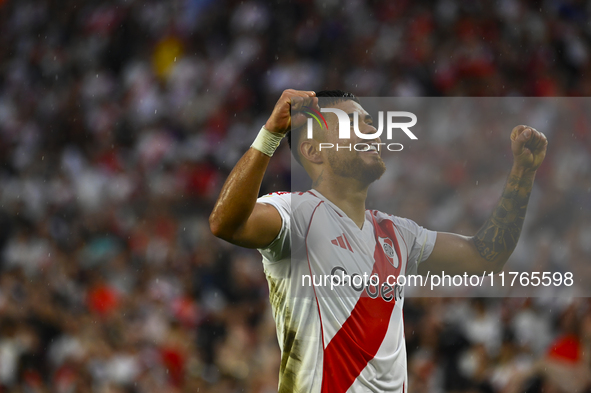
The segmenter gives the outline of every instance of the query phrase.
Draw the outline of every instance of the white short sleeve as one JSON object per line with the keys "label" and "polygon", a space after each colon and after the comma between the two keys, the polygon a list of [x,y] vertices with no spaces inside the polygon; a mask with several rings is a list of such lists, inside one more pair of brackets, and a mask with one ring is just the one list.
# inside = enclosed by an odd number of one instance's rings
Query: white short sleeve
{"label": "white short sleeve", "polygon": [[407,273],[414,273],[418,267],[419,264],[430,256],[433,250],[436,240],[437,232],[423,228],[413,221],[405,218],[395,217],[394,221],[396,225],[401,231],[410,250],[409,252]]}
{"label": "white short sleeve", "polygon": [[263,196],[257,199],[257,203],[263,203],[271,205],[277,209],[282,219],[282,224],[280,232],[275,239],[271,242],[267,248],[262,249],[258,249],[261,254],[264,258],[266,262],[272,263],[277,262],[290,257],[291,247],[290,241],[291,209],[291,193],[287,192],[275,192]]}

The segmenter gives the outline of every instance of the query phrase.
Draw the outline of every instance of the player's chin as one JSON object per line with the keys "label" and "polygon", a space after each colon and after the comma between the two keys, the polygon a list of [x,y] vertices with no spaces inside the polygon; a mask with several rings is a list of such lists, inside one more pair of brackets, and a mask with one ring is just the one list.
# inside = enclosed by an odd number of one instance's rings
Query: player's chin
{"label": "player's chin", "polygon": [[365,181],[372,183],[380,178],[386,172],[386,168],[385,164],[382,159],[378,155],[378,160],[374,160],[374,162],[366,164],[364,167],[364,172],[363,176]]}
{"label": "player's chin", "polygon": [[366,163],[369,165],[377,165],[375,164],[382,166],[384,165],[384,162],[382,158],[379,154],[375,153],[360,153],[361,159]]}

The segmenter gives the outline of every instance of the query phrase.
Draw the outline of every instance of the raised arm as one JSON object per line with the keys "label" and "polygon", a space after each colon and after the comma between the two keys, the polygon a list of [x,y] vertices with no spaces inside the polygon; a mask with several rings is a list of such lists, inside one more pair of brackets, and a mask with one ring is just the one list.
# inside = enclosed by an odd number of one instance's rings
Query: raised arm
{"label": "raised arm", "polygon": [[261,130],[257,140],[238,162],[225,182],[212,212],[209,218],[210,228],[214,235],[236,245],[249,248],[263,248],[270,244],[276,237],[281,229],[282,221],[281,217],[275,208],[267,204],[256,203],[263,177],[274,149],[280,140],[291,127],[293,121],[295,127],[305,123],[306,118],[302,115],[291,118],[291,109],[298,109],[304,105],[317,107],[317,99],[314,92],[298,91],[289,89],[283,92],[265,126],[266,131]]}
{"label": "raised arm", "polygon": [[543,134],[528,126],[520,125],[513,129],[511,135],[511,145],[514,158],[514,163],[499,202],[489,218],[473,237],[469,237],[450,233],[438,233],[436,243],[430,257],[419,265],[419,274],[429,273],[436,274],[442,271],[451,274],[494,272],[500,272],[518,243],[536,171],[544,159],[548,143],[546,138]]}

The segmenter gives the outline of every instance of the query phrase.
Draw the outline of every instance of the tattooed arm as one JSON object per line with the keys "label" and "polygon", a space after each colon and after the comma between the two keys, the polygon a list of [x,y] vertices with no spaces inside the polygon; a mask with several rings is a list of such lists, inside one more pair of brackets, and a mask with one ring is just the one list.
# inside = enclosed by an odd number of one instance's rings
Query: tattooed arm
{"label": "tattooed arm", "polygon": [[480,256],[487,261],[492,262],[500,259],[506,261],[516,246],[520,235],[534,179],[535,173],[525,173],[517,169],[513,169],[510,174],[500,200],[497,206],[490,217],[480,229],[475,236],[471,238]]}
{"label": "tattooed arm", "polygon": [[424,274],[428,272],[435,274],[444,271],[448,274],[482,274],[483,272],[500,271],[516,246],[520,235],[536,171],[541,164],[546,154],[547,142],[546,137],[541,133],[530,127],[524,126],[519,126],[514,128],[511,134],[511,145],[514,158],[514,163],[500,200],[489,218],[473,237],[468,237],[450,233],[438,233],[436,244],[430,257],[419,265],[419,273]]}

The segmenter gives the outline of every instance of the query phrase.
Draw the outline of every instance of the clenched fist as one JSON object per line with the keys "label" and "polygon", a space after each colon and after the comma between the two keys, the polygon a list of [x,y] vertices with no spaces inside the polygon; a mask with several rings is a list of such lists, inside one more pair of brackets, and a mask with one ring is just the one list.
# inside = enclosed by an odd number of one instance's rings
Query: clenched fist
{"label": "clenched fist", "polygon": [[307,117],[302,113],[296,113],[292,118],[292,111],[298,111],[307,106],[319,110],[318,105],[318,100],[314,91],[300,91],[288,89],[284,91],[276,104],[270,117],[265,124],[265,128],[269,131],[275,133],[284,134],[288,132],[292,126],[296,128],[305,124]]}
{"label": "clenched fist", "polygon": [[518,167],[531,172],[536,171],[543,161],[546,154],[548,142],[544,134],[531,127],[523,125],[519,125],[513,129],[510,137],[511,139],[511,146],[514,158],[514,164]]}

